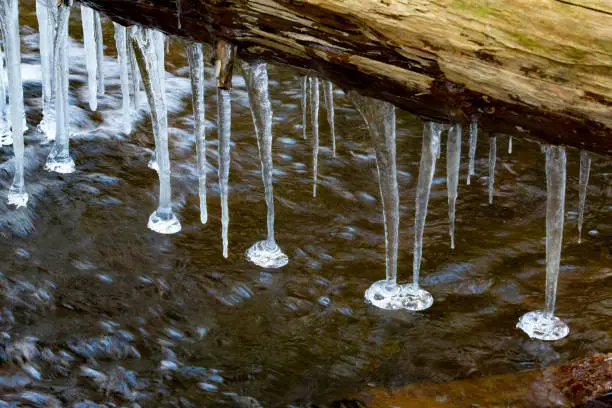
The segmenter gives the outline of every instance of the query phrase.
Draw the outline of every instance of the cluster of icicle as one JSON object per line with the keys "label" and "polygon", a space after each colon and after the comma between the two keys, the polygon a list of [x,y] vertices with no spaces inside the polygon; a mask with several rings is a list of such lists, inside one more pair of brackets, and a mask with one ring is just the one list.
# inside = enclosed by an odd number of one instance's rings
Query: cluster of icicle
{"label": "cluster of icicle", "polygon": [[[455,208],[458,192],[461,149],[462,126],[458,122],[449,126],[429,121],[425,123],[415,205],[415,230],[412,283],[400,285],[397,281],[397,265],[399,222],[399,199],[396,163],[395,106],[350,91],[348,95],[366,122],[375,148],[384,220],[386,247],[386,279],[374,283],[365,293],[367,301],[382,309],[424,310],[433,304],[433,296],[418,286],[427,209],[436,162],[441,153],[441,136],[447,129],[447,179],[450,246],[455,247]],[[180,231],[181,225],[172,209],[165,76],[165,36],[158,31],[136,26],[127,28],[114,23],[116,45],[120,69],[124,132],[129,134],[140,103],[140,82],[144,85],[151,116],[156,149],[149,166],[157,171],[160,184],[158,206],[149,219],[148,228],[159,233],[170,234]],[[39,25],[42,78],[43,119],[38,127],[52,145],[44,169],[67,174],[76,170],[69,151],[70,128],[68,98],[69,58],[68,53],[68,25],[72,4],[65,1],[59,6],[39,0],[36,4]],[[17,207],[25,207],[28,199],[24,181],[24,134],[26,127],[20,67],[20,47],[17,0],[0,0],[0,144],[13,145],[15,157],[14,179],[8,194],[8,203]],[[276,243],[274,235],[274,209],[272,147],[272,108],[268,91],[268,76],[266,64],[262,62],[241,62],[239,66],[245,79],[259,152],[267,207],[267,237],[249,248],[246,255],[250,261],[262,267],[277,268],[287,264],[288,258]],[[553,315],[560,258],[565,194],[565,150],[561,147],[546,147],[547,201],[547,245],[546,306],[543,311],[531,312],[521,318],[519,326],[531,336],[551,340],[567,335],[568,327]],[[204,91],[204,56],[202,44],[193,43],[186,46],[192,86],[201,222],[207,223],[205,114]],[[223,256],[228,258],[228,238],[229,218],[228,199],[231,127],[231,90],[219,80],[222,69],[217,60],[217,119],[219,143],[219,178],[221,197]],[[324,100],[331,132],[332,154],[336,155],[333,83],[314,76],[301,77],[302,136],[307,139],[308,98],[310,103],[313,155],[313,197],[317,192],[320,82],[323,82]],[[104,93],[102,25],[99,13],[81,5],[87,71],[89,106],[94,111],[98,106],[98,97]],[[582,151],[580,171],[579,238],[581,233],[591,158]],[[467,183],[474,174],[478,123],[475,117],[470,124]],[[496,138],[493,134],[489,139],[489,204],[493,203],[496,154]],[[512,138],[507,149],[512,152]]]}

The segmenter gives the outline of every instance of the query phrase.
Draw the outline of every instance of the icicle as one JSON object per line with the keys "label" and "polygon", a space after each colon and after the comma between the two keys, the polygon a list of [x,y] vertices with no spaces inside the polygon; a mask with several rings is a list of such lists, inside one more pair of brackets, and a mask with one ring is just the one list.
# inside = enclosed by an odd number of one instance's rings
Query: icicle
{"label": "icicle", "polygon": [[231,129],[231,98],[229,90],[217,88],[217,126],[219,134],[219,168],[218,166],[221,201],[222,205],[222,231],[223,257],[228,258],[228,237],[229,219],[228,196],[229,171],[230,167],[230,151]]}
{"label": "icicle", "polygon": [[546,280],[545,309],[529,312],[521,317],[517,326],[532,338],[543,340],[558,340],[568,335],[569,327],[560,319],[554,315],[563,234],[566,175],[566,157],[565,148],[558,146],[548,146],[546,153],[547,199],[546,224]]}
{"label": "icicle", "polygon": [[491,136],[489,139],[490,148],[489,153],[489,178],[488,183],[489,201],[489,205],[492,205],[493,201],[494,193],[494,182],[496,159],[496,136]]}
{"label": "icicle", "polygon": [[36,11],[39,28],[39,44],[42,74],[42,91],[43,117],[37,128],[42,133],[46,136],[46,140],[50,142],[55,139],[55,109],[53,105],[54,97],[53,70],[53,43],[55,35],[55,25],[57,18],[57,8],[54,6],[49,7],[44,0],[36,0]]}
{"label": "icicle", "polygon": [[327,113],[327,118],[329,126],[330,126],[332,143],[332,156],[336,158],[336,143],[335,136],[334,113],[334,106],[333,85],[331,81],[324,81],[323,87],[324,91],[324,97]]}
{"label": "icicle", "polygon": [[316,197],[317,189],[318,165],[319,141],[319,129],[318,125],[319,105],[319,79],[316,77],[309,77],[311,108],[311,122],[313,137],[313,197]]}
{"label": "icicle", "polygon": [[303,76],[300,81],[301,95],[301,103],[302,119],[303,139],[306,140],[307,138],[307,105],[308,83],[308,76]]}
{"label": "icicle", "polygon": [[373,145],[376,151],[376,157],[385,231],[386,255],[386,279],[373,283],[365,292],[366,301],[381,309],[394,310],[410,307],[411,296],[406,296],[405,285],[397,285],[397,268],[399,221],[399,194],[397,181],[396,158],[396,135],[395,108],[392,104],[363,96],[354,91],[350,91],[349,96],[361,114],[368,126]]}
{"label": "icicle", "polygon": [[70,127],[69,120],[69,102],[68,98],[69,84],[69,68],[68,41],[68,25],[71,8],[67,3],[63,3],[58,9],[56,33],[54,44],[54,76],[53,80],[55,88],[56,137],[46,161],[45,169],[49,171],[54,171],[60,173],[71,173],[75,171],[75,164],[70,155],[69,148]]}
{"label": "icicle", "polygon": [[182,4],[181,0],[176,0],[177,12],[177,22],[178,30],[181,30],[182,28],[181,20],[182,8]]}
{"label": "icicle", "polygon": [[9,189],[8,198],[8,204],[14,205],[18,208],[27,206],[28,195],[25,189],[24,174],[24,140],[23,135],[25,130],[24,121],[24,110],[23,91],[21,75],[21,61],[19,27],[19,12],[17,0],[0,0],[0,29],[3,33],[6,56],[9,92],[11,126],[15,158],[13,182]]}
{"label": "icicle", "polygon": [[192,43],[186,47],[189,62],[192,91],[193,111],[195,123],[195,128],[196,150],[198,171],[199,187],[200,213],[200,219],[202,224],[207,224],[206,182],[206,172],[207,168],[206,153],[206,142],[205,131],[206,127],[205,110],[205,85],[203,47],[202,44]]}
{"label": "icicle", "polygon": [[585,206],[589,176],[591,164],[591,159],[587,151],[581,151],[580,156],[580,164],[579,187],[579,201],[578,224],[578,243],[581,243],[582,228],[584,215]]}
{"label": "icicle", "polygon": [[131,122],[132,124],[131,115],[130,99],[129,78],[129,64],[127,48],[127,28],[116,23],[113,23],[114,29],[114,35],[120,68],[120,74],[122,97],[123,129],[124,133],[129,134],[131,131]]}
{"label": "icicle", "polygon": [[512,136],[509,137],[508,152],[510,154],[512,154]]}
{"label": "icicle", "polygon": [[273,190],[272,133],[272,109],[268,89],[268,77],[266,63],[257,62],[250,65],[243,62],[242,64],[249,97],[249,101],[254,124],[262,170],[262,178],[264,185],[267,210],[267,239],[255,243],[246,252],[247,259],[254,264],[264,268],[279,268],[285,266],[288,262],[288,258],[277,244],[274,235],[274,197]]}
{"label": "icicle", "polygon": [[171,201],[170,162],[168,147],[168,127],[165,94],[162,89],[163,79],[160,74],[160,58],[157,52],[155,34],[153,30],[137,27],[129,33],[135,52],[151,110],[151,116],[155,140],[156,156],[159,161],[159,168],[158,173],[160,185],[159,194],[159,204],[157,210],[152,213],[148,222],[148,228],[156,232],[164,234],[171,234],[180,231],[181,225],[172,210]]}
{"label": "icicle", "polygon": [[[136,59],[135,54],[132,43],[128,40],[128,46],[127,46],[129,58],[130,66],[131,87],[132,99],[133,103],[134,115],[136,116],[140,108],[141,103],[140,84],[140,76]],[[132,27],[128,28],[128,33],[133,29]]]}
{"label": "icicle", "polygon": [[473,118],[470,126],[469,149],[469,163],[467,180],[467,184],[470,185],[470,176],[475,175],[474,167],[475,161],[475,157],[477,144],[478,130],[478,124],[477,119]]}
{"label": "icicle", "polygon": [[449,233],[451,241],[451,249],[455,249],[454,229],[455,231],[455,209],[457,196],[461,153],[461,140],[462,128],[460,124],[455,124],[449,131],[447,141],[447,180],[448,200],[449,210],[448,208],[449,220]]}
{"label": "icicle", "polygon": [[[5,145],[13,145],[13,139],[11,133],[9,106],[7,103],[8,90],[9,86],[5,63],[5,58],[3,48],[0,46],[0,146]],[[3,39],[4,36],[0,28],[0,40],[2,46],[6,47],[6,43]]]}
{"label": "icicle", "polygon": [[97,76],[97,89],[98,95],[105,95],[105,77],[104,73],[103,34],[100,14],[96,11],[93,12],[95,31],[95,48],[96,52]]}
{"label": "icicle", "polygon": [[88,84],[89,106],[92,111],[97,111],[97,98],[98,92],[97,71],[98,69],[96,51],[97,53],[96,40],[96,32],[94,17],[94,11],[88,7],[84,6],[81,6],[81,14],[83,33],[84,47],[86,54],[86,66],[88,74]]}
{"label": "icicle", "polygon": [[413,310],[421,310],[429,308],[433,302],[433,297],[426,291],[420,288],[418,283],[419,279],[422,256],[423,236],[427,212],[427,208],[436,164],[437,154],[440,149],[440,137],[443,127],[440,123],[426,122],[424,129],[421,156],[417,186],[415,212],[415,235],[413,257],[413,277],[412,290],[414,294],[415,302]]}
{"label": "icicle", "polygon": [[229,220],[228,193],[230,162],[231,122],[231,95],[230,91],[231,85],[235,51],[235,47],[224,40],[219,40],[216,45],[216,55],[215,68],[217,84],[217,128],[219,139],[218,149],[219,157],[218,175],[220,188],[221,204],[222,237],[223,249],[223,257],[228,258],[228,238]]}

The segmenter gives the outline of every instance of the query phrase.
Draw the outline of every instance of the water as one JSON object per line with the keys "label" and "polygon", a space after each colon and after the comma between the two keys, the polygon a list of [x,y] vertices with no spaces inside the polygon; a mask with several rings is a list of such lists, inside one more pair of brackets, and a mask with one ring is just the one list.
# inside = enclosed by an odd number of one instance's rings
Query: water
{"label": "water", "polygon": [[[312,145],[301,138],[300,77],[290,70],[268,65],[269,91],[273,109],[275,221],[275,238],[291,259],[287,267],[269,272],[248,263],[243,253],[268,230],[259,155],[243,80],[236,74],[232,91],[232,140],[229,206],[231,213],[229,259],[222,257],[214,71],[206,69],[208,224],[201,225],[191,86],[183,44],[174,39],[166,58],[169,149],[172,162],[173,210],[184,229],[175,235],[160,235],[146,228],[148,216],[157,207],[158,177],[146,165],[155,140],[144,100],[130,137],[122,135],[122,97],[111,23],[104,21],[106,88],[96,113],[90,112],[87,100],[87,79],[79,13],[72,12],[70,51],[71,148],[78,171],[66,176],[40,171],[50,147],[38,144],[42,136],[34,127],[41,119],[41,90],[34,2],[23,1],[21,10],[24,92],[29,131],[25,134],[26,179],[30,200],[26,209],[12,210],[0,199],[1,330],[11,335],[3,344],[27,346],[30,364],[2,363],[3,377],[18,376],[31,382],[24,390],[61,400],[66,407],[85,400],[131,406],[130,397],[144,407],[181,406],[181,398],[197,406],[232,406],[234,398],[254,398],[263,406],[331,406],[331,402],[377,387],[392,388],[415,382],[448,382],[557,364],[612,348],[611,314],[611,159],[592,154],[582,245],[576,241],[577,216],[566,215],[555,315],[571,325],[571,334],[560,342],[546,343],[533,340],[514,327],[521,314],[544,307],[545,272],[546,174],[538,144],[516,138],[512,156],[500,148],[496,168],[496,203],[487,206],[487,143],[479,143],[470,187],[461,182],[456,207],[456,250],[449,248],[445,145],[433,180],[426,221],[420,285],[436,298],[432,307],[420,313],[380,311],[364,303],[363,292],[384,274],[385,242],[375,156],[367,126],[345,95],[334,94],[339,155],[332,159],[330,133],[325,120],[321,121],[320,175],[316,201],[312,199]],[[398,273],[401,282],[411,279],[414,207],[423,122],[397,109],[397,176],[400,199]],[[566,211],[578,211],[580,151],[567,149]],[[10,147],[0,148],[0,192],[9,190],[13,152]],[[461,180],[468,169],[467,143],[462,146]],[[39,371],[42,382],[30,376],[32,366]]]}

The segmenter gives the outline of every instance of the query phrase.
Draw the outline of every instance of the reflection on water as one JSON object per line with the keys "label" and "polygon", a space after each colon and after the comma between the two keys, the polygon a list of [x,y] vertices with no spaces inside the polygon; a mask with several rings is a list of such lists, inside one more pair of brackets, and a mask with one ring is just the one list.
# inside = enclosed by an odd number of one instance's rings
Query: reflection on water
{"label": "reflection on water", "polygon": [[[364,122],[341,91],[335,90],[337,157],[332,159],[330,130],[325,121],[321,122],[317,199],[312,197],[312,145],[301,138],[300,78],[286,68],[268,67],[273,111],[276,218],[276,237],[291,260],[282,270],[266,271],[247,263],[243,252],[266,231],[264,195],[257,146],[243,79],[234,78],[231,145],[229,259],[222,258],[220,203],[217,173],[216,91],[208,68],[206,97],[208,174],[208,224],[200,224],[197,170],[189,73],[182,43],[173,41],[166,61],[174,210],[184,229],[174,236],[163,236],[146,229],[148,215],[155,209],[158,184],[156,173],[147,167],[154,143],[144,100],[132,135],[123,138],[119,68],[115,57],[112,24],[104,22],[106,91],[95,113],[88,110],[85,62],[78,12],[71,22],[70,117],[74,134],[70,145],[78,172],[64,176],[41,170],[50,147],[39,143],[41,136],[33,127],[41,118],[41,92],[36,21],[32,2],[26,2],[21,11],[25,97],[29,128],[26,134],[26,180],[31,199],[27,209],[7,209],[5,196],[0,199],[0,329],[1,391],[29,406],[68,406],[86,400],[124,405],[133,400],[142,406],[219,406],[240,396],[256,398],[263,406],[307,406],[310,402],[324,405],[369,386],[394,387],[421,381],[440,382],[521,370],[561,362],[611,348],[612,276],[610,245],[612,234],[612,166],[607,158],[592,156],[582,245],[576,244],[580,153],[568,149],[567,213],[556,312],[573,330],[567,338],[549,345],[529,339],[514,326],[523,313],[543,307],[545,271],[545,187],[544,158],[537,143],[515,139],[512,156],[501,152],[497,157],[494,205],[488,206],[488,145],[486,135],[480,135],[471,185],[466,185],[468,147],[464,145],[456,210],[455,251],[449,247],[444,153],[434,176],[425,231],[420,285],[435,296],[433,307],[421,313],[379,311],[364,304],[363,291],[383,274],[385,246],[374,151]],[[410,281],[415,193],[420,154],[422,122],[398,110],[397,137],[400,226],[398,272],[400,282]],[[12,177],[12,148],[0,149],[1,190],[5,195]],[[500,134],[498,143],[507,143],[507,137]]]}

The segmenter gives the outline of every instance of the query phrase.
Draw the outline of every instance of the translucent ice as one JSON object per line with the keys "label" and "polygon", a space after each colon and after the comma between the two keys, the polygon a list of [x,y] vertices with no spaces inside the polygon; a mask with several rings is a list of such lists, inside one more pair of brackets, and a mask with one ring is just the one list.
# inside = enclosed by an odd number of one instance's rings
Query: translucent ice
{"label": "translucent ice", "polygon": [[492,205],[493,201],[494,193],[494,179],[495,175],[496,155],[496,136],[491,136],[489,139],[489,176],[488,185],[489,201],[489,205]]}
{"label": "translucent ice", "polygon": [[223,257],[228,258],[228,238],[229,220],[228,193],[230,162],[231,121],[231,95],[228,89],[217,88],[217,126],[219,138],[219,164],[218,169],[221,200],[222,205],[221,209]]}
{"label": "translucent ice", "polygon": [[39,45],[41,62],[42,86],[42,105],[43,117],[38,126],[39,131],[43,133],[46,137],[47,141],[51,141],[55,139],[55,120],[53,72],[54,68],[53,61],[54,56],[53,51],[53,43],[55,35],[55,26],[57,18],[57,8],[48,6],[45,0],[36,0],[36,11],[39,28]]}
{"label": "translucent ice", "polygon": [[98,76],[97,72],[98,68],[97,60],[96,39],[96,32],[94,14],[94,10],[88,7],[81,5],[81,14],[83,33],[84,48],[86,53],[86,66],[88,74],[88,88],[89,106],[92,111],[97,111],[97,106],[98,82],[97,78]]}
{"label": "translucent ice", "polygon": [[455,233],[455,209],[458,189],[458,185],[461,151],[461,140],[462,128],[460,124],[455,124],[449,131],[447,142],[447,179],[449,226],[449,233],[451,241],[451,249],[455,249]]}
{"label": "translucent ice", "polygon": [[246,256],[249,261],[264,268],[278,268],[288,264],[288,258],[276,243],[274,233],[274,196],[273,192],[272,131],[272,109],[268,89],[268,77],[266,63],[256,62],[252,64],[244,63],[242,64],[249,97],[249,101],[252,114],[260,157],[267,209],[267,239],[257,242],[247,250]]}
{"label": "translucent ice", "polygon": [[319,106],[319,79],[316,77],[309,77],[311,106],[311,122],[313,137],[313,197],[316,197],[317,189],[318,165],[319,141],[319,128],[318,124]]}
{"label": "translucent ice", "polygon": [[546,217],[546,284],[545,305],[544,309],[527,313],[521,317],[517,325],[531,337],[543,340],[558,340],[568,335],[569,327],[560,319],[554,315],[563,235],[566,176],[566,157],[565,148],[558,146],[547,146],[546,151],[547,204]]}
{"label": "translucent ice", "polygon": [[581,243],[582,228],[584,216],[585,206],[589,176],[591,164],[591,159],[587,151],[581,151],[580,158],[579,192],[579,201],[578,224],[578,243]]}
{"label": "translucent ice", "polygon": [[334,112],[334,106],[333,85],[331,81],[323,81],[324,97],[326,107],[328,123],[330,127],[332,143],[332,156],[335,157],[336,155],[336,142],[335,135]]}
{"label": "translucent ice", "polygon": [[477,143],[478,131],[478,123],[476,119],[472,119],[470,126],[469,149],[469,163],[467,180],[467,184],[470,185],[470,176],[475,175],[474,166]]}
{"label": "translucent ice", "polygon": [[137,27],[129,32],[130,39],[133,45],[151,110],[151,115],[154,132],[156,151],[156,155],[159,165],[158,173],[160,186],[159,193],[159,204],[157,210],[152,213],[149,219],[148,226],[151,230],[164,234],[172,234],[181,230],[181,224],[172,210],[171,201],[170,163],[168,147],[168,131],[166,99],[162,83],[165,79],[161,76],[160,59],[157,44],[157,35],[154,30]]}
{"label": "translucent ice", "polygon": [[132,120],[131,115],[129,77],[129,62],[127,42],[127,28],[114,22],[114,34],[120,68],[120,75],[122,98],[123,130],[125,134],[130,133]]}

